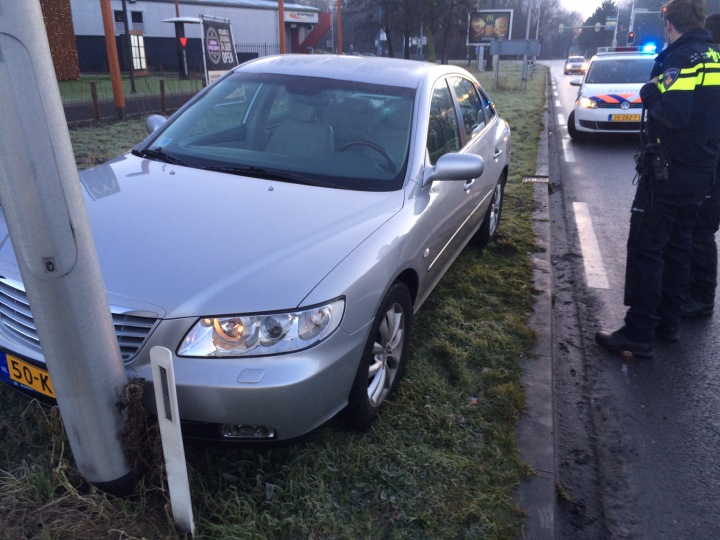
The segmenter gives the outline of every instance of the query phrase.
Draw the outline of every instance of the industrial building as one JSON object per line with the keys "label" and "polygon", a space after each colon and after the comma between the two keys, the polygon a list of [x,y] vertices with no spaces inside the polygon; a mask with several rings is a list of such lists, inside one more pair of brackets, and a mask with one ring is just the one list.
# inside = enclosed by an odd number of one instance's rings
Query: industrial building
{"label": "industrial building", "polygon": [[[278,2],[267,0],[110,0],[121,70],[128,69],[131,56],[137,74],[152,72],[178,72],[179,64],[178,50],[180,46],[177,25],[173,20],[197,19],[203,16],[229,20],[233,39],[240,62],[249,58],[280,53],[279,9]],[[41,0],[51,51],[59,80],[76,79],[80,72],[104,72],[108,70],[105,31],[100,0]],[[308,6],[284,2],[285,51],[289,53],[312,53],[319,43],[326,45],[331,26],[330,14]],[[184,46],[189,72],[203,72],[203,63],[200,25],[187,23],[181,29],[186,40]]]}

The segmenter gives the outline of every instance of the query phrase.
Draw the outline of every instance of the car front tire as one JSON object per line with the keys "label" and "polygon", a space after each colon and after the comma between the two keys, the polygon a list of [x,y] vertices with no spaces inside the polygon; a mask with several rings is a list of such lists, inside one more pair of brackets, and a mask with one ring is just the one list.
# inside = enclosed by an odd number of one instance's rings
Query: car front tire
{"label": "car front tire", "polygon": [[409,339],[412,323],[412,300],[407,286],[402,283],[394,283],[387,292],[375,317],[348,400],[348,405],[345,412],[346,419],[353,425],[363,428],[369,427],[378,414],[379,410],[384,402],[394,391],[402,377],[407,356]]}
{"label": "car front tire", "polygon": [[504,191],[506,176],[503,174],[496,184],[491,201],[482,223],[475,236],[475,243],[481,247],[485,246],[493,239],[497,232],[501,218],[504,195]]}
{"label": "car front tire", "polygon": [[571,138],[576,141],[581,141],[586,139],[586,134],[577,130],[575,124],[575,111],[573,110],[570,114],[568,118],[567,127],[568,133]]}

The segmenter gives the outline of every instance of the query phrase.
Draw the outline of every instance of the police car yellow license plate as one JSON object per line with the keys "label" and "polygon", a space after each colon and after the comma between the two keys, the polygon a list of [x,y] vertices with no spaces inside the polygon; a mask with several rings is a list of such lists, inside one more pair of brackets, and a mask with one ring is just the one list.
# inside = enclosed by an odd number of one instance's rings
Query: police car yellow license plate
{"label": "police car yellow license plate", "polygon": [[54,388],[50,379],[48,372],[9,354],[4,354],[5,364],[1,368],[7,368],[6,376],[11,380],[51,398],[55,398]]}
{"label": "police car yellow license plate", "polygon": [[610,116],[610,121],[617,122],[640,122],[640,114],[614,114]]}

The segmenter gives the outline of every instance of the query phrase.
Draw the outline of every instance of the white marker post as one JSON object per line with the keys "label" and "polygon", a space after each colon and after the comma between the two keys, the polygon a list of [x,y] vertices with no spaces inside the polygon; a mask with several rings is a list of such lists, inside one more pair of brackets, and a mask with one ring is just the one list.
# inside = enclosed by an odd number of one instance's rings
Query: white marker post
{"label": "white marker post", "polygon": [[167,474],[167,478],[172,510],[175,522],[180,528],[194,536],[194,523],[187,469],[182,438],[171,351],[163,347],[155,346],[150,351],[154,390],[159,425]]}

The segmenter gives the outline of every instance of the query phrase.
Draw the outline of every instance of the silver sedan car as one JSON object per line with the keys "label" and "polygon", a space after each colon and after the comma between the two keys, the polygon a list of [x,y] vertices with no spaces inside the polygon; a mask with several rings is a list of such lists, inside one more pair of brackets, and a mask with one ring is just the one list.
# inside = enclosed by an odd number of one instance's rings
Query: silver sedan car
{"label": "silver sedan car", "polygon": [[[511,149],[511,131],[477,81],[461,68],[406,60],[355,56],[287,55],[258,59],[241,65],[204,90],[168,120],[155,115],[147,120],[149,137],[130,152],[81,174],[92,230],[127,374],[145,380],[149,406],[154,407],[149,350],[158,345],[172,350],[179,407],[185,436],[245,441],[287,440],[306,434],[342,411],[353,425],[368,426],[400,380],[405,365],[413,316],[469,240],[483,245],[493,237],[499,224]],[[27,391],[54,397],[10,242],[0,246],[0,379]],[[40,375],[32,389],[17,374],[25,369]]]}

